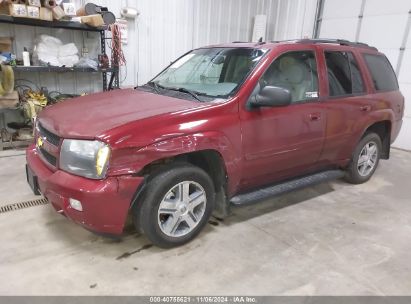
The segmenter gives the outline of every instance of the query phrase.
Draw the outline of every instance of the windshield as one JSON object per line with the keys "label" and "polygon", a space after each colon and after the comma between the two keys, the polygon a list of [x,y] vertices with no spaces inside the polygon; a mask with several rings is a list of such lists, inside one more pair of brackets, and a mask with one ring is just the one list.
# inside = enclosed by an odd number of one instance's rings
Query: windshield
{"label": "windshield", "polygon": [[185,55],[172,64],[155,78],[150,82],[164,89],[172,89],[187,93],[187,90],[192,94],[214,97],[226,97],[232,93],[242,84],[246,77],[259,61],[267,50],[246,48],[205,48],[195,50]]}

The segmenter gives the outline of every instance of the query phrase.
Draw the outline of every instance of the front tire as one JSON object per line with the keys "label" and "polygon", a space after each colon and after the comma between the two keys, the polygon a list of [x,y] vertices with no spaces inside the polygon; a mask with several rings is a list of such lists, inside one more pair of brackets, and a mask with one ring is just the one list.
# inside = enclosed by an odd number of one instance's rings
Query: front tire
{"label": "front tire", "polygon": [[182,245],[194,239],[206,224],[214,208],[215,192],[212,180],[205,171],[197,167],[185,163],[172,165],[150,176],[142,197],[142,203],[133,208],[133,216],[138,229],[154,244],[163,248],[169,248]]}
{"label": "front tire", "polygon": [[382,147],[381,139],[378,134],[374,133],[368,133],[361,139],[354,151],[352,159],[346,171],[345,180],[353,184],[360,184],[365,182],[369,180],[374,173],[378,165],[381,153]]}

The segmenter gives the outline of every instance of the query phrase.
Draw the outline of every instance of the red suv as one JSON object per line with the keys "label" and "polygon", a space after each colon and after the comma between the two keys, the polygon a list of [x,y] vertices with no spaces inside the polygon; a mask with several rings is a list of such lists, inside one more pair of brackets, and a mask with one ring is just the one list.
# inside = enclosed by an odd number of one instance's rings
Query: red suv
{"label": "red suv", "polygon": [[146,85],[132,89],[112,91],[85,96],[50,106],[40,114],[36,123],[36,144],[27,149],[27,180],[36,194],[43,194],[58,212],[90,230],[109,235],[121,234],[128,215],[132,216],[135,226],[155,244],[164,248],[180,245],[194,238],[206,224],[211,214],[221,218],[227,215],[231,204],[246,204],[329,179],[343,177],[349,182],[357,184],[367,181],[376,169],[380,159],[389,159],[390,145],[399,134],[404,110],[404,99],[399,90],[395,74],[387,58],[376,49],[365,44],[339,40],[298,40],[267,43],[236,43],[198,48],[180,57]]}

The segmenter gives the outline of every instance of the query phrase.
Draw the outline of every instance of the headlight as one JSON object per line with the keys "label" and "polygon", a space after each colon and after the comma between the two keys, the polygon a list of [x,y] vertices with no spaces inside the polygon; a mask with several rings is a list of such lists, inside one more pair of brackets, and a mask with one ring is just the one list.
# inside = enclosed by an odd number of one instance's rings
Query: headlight
{"label": "headlight", "polygon": [[62,144],[60,155],[60,169],[76,175],[94,179],[100,179],[104,178],[108,167],[108,163],[110,155],[110,147],[104,143],[99,141],[77,140],[65,139]]}

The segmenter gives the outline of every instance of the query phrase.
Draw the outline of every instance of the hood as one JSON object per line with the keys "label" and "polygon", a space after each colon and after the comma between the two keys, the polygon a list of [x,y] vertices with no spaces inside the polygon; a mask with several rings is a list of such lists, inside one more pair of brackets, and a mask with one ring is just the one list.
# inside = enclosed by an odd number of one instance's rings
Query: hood
{"label": "hood", "polygon": [[76,98],[62,102],[47,108],[39,114],[39,119],[44,127],[62,137],[69,138],[94,138],[103,133],[114,128],[131,122],[169,113],[204,107],[205,105],[199,102],[180,99],[132,89],[124,89],[94,94]]}

